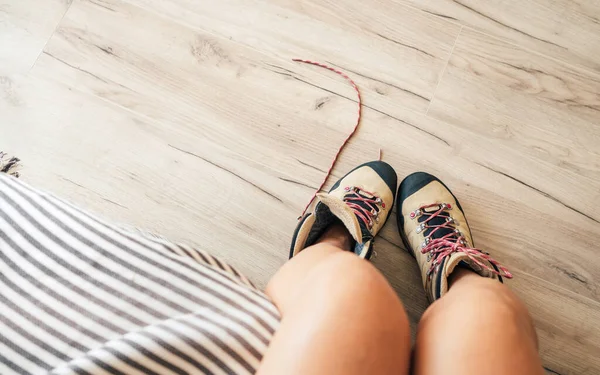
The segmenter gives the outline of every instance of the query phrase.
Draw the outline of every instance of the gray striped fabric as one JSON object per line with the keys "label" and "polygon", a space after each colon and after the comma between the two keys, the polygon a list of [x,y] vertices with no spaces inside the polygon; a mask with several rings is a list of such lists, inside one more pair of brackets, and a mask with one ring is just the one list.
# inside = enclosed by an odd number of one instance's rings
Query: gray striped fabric
{"label": "gray striped fabric", "polygon": [[188,374],[250,374],[255,372],[279,322],[279,314],[268,298],[235,269],[202,251],[168,242],[161,239],[130,232],[108,224],[51,195],[37,191],[14,178],[0,174],[0,374]]}

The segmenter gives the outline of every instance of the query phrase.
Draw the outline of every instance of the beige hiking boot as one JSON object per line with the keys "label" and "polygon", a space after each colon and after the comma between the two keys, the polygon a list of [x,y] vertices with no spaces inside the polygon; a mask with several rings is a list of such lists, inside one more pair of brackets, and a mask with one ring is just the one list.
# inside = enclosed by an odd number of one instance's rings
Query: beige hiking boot
{"label": "beige hiking boot", "polygon": [[397,176],[392,167],[383,161],[373,161],[361,165],[351,171],[336,183],[328,193],[321,193],[317,195],[318,202],[313,212],[308,213],[301,218],[293,236],[290,251],[290,259],[305,248],[314,244],[330,225],[338,220],[345,226],[355,241],[353,252],[362,258],[369,259],[371,255],[375,236],[384,225],[389,215],[392,210],[397,182]]}
{"label": "beige hiking boot", "polygon": [[482,276],[502,281],[502,277],[513,278],[509,271],[483,251],[475,248],[471,233],[463,211],[457,199],[447,187],[437,178],[424,172],[416,172],[405,178],[400,185],[397,196],[397,224],[406,249],[415,257],[421,270],[423,283],[428,299],[432,302],[438,299],[448,291],[448,277],[457,266],[470,269]]}

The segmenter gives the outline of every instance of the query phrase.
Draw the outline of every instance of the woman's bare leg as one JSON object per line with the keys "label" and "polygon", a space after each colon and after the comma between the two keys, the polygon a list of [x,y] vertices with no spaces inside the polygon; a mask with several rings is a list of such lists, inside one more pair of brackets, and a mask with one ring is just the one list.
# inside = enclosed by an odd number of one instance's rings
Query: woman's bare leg
{"label": "woman's bare leg", "polygon": [[438,374],[490,374],[532,375],[544,373],[537,350],[537,338],[531,319],[525,306],[507,287],[495,280],[484,278],[469,270],[459,269],[451,275],[449,292],[430,306],[423,316],[419,326],[413,362],[414,373],[419,375]]}
{"label": "woman's bare leg", "polygon": [[262,375],[325,374],[329,375],[342,374],[408,374],[410,350],[410,337],[408,321],[403,306],[383,276],[368,262],[345,250],[349,250],[352,240],[343,225],[337,224],[330,227],[317,244],[307,248],[288,262],[271,280],[266,290],[282,314],[281,324],[266,353],[258,373]]}

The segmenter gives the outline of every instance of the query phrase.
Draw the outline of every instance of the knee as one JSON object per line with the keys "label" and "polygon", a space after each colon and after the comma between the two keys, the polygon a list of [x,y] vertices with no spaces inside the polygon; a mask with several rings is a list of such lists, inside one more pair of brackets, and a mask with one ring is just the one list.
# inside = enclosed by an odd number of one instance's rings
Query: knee
{"label": "knee", "polygon": [[431,305],[424,315],[430,315],[439,313],[443,313],[447,315],[454,314],[488,315],[518,315],[527,314],[527,310],[517,296],[507,287],[496,280],[484,278],[478,278],[471,282],[453,286],[446,295]]}
{"label": "knee", "polygon": [[408,319],[404,309],[398,297],[383,275],[369,262],[364,260],[349,252],[340,252],[330,256],[314,269],[310,276],[310,281],[317,290],[329,299],[337,303],[353,305],[356,310],[369,310],[369,313],[382,311],[385,315],[391,315],[400,320],[402,325],[408,325]]}
{"label": "knee", "polygon": [[333,293],[351,294],[355,296],[362,294],[383,293],[387,298],[392,296],[397,299],[390,286],[380,272],[369,262],[360,258],[349,252],[339,252],[328,257],[311,272],[313,282],[320,284],[321,288]]}
{"label": "knee", "polygon": [[[380,274],[372,264],[364,260],[349,252],[337,252],[326,258],[321,264],[316,266],[314,275],[321,279],[325,282],[331,278],[339,277],[338,282],[343,282],[350,281],[351,278],[371,283],[378,283],[384,281]],[[352,283],[359,287],[361,284]]]}
{"label": "knee", "polygon": [[535,339],[536,335],[532,320],[526,307],[516,294],[503,284],[495,280],[482,278],[475,282],[451,288],[446,295],[431,305],[424,314],[421,321],[421,325],[430,324],[434,325],[438,322],[456,321],[458,325],[465,324],[487,325],[492,324],[517,327],[521,330],[526,332]]}
{"label": "knee", "polygon": [[458,305],[462,303],[466,304],[471,307],[473,312],[481,311],[487,314],[506,314],[509,316],[527,316],[529,315],[526,307],[516,294],[505,285],[493,279],[483,278],[478,278],[476,282],[466,284],[456,288],[452,288],[448,295],[453,300],[458,301],[453,305]]}

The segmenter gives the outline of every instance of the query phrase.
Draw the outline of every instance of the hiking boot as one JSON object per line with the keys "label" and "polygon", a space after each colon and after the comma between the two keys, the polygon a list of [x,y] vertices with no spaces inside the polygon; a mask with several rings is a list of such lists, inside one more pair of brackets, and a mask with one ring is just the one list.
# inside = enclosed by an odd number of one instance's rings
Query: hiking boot
{"label": "hiking boot", "polygon": [[475,248],[471,233],[464,213],[458,201],[451,191],[438,178],[423,172],[415,172],[402,181],[398,190],[397,209],[397,223],[400,234],[406,248],[417,259],[422,275],[423,286],[431,303],[448,292],[448,277],[458,267],[467,268],[482,276],[502,281],[502,277],[513,278],[509,271],[483,251]]}
{"label": "hiking boot", "polygon": [[375,236],[384,225],[389,215],[392,210],[397,182],[397,177],[393,168],[385,162],[379,161],[373,161],[358,166],[336,182],[329,192],[316,194],[318,202],[313,212],[308,213],[301,218],[294,233],[290,250],[290,259],[304,249],[316,243],[321,236],[332,223],[340,221],[347,229],[354,240],[352,251],[362,258],[369,259],[371,255]]}

